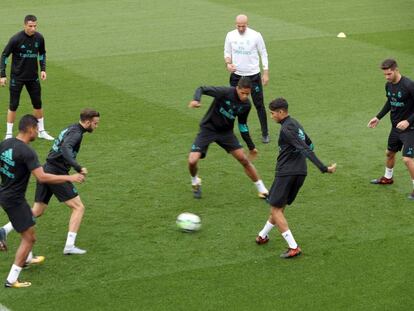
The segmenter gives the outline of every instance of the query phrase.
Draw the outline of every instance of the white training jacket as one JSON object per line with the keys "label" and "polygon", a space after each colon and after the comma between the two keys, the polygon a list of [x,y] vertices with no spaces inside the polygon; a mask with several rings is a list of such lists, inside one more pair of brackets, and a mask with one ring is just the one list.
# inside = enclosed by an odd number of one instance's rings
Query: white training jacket
{"label": "white training jacket", "polygon": [[259,53],[261,59],[263,70],[268,70],[268,56],[265,44],[262,36],[259,32],[247,27],[245,32],[241,35],[236,29],[227,33],[224,46],[224,57],[228,57],[231,58],[232,62],[236,67],[236,74],[242,76],[247,76],[254,75],[260,72],[260,64]]}

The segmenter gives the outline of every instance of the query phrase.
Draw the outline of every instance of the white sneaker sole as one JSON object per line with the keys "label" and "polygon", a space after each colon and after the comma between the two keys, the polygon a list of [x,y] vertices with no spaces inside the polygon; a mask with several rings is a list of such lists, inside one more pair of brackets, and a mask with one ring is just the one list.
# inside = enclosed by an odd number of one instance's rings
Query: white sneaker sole
{"label": "white sneaker sole", "polygon": [[64,249],[63,252],[64,255],[81,255],[86,254],[87,251],[85,250],[80,249],[76,248],[74,249]]}

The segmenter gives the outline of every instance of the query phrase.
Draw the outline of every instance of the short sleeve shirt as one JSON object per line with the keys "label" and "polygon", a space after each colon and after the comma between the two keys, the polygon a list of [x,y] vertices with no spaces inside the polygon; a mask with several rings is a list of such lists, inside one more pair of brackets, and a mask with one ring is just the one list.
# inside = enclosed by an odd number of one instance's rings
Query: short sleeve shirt
{"label": "short sleeve shirt", "polygon": [[41,166],[38,159],[37,155],[33,149],[22,141],[16,138],[11,138],[0,143],[0,174],[1,178],[0,193],[0,201],[7,201],[24,199],[31,171]]}

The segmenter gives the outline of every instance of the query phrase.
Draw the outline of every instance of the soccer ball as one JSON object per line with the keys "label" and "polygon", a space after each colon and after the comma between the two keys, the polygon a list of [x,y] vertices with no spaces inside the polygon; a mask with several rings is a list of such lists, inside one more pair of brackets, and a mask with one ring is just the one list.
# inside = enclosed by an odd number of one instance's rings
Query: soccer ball
{"label": "soccer ball", "polygon": [[201,226],[201,221],[200,217],[196,215],[191,213],[186,212],[179,215],[178,216],[176,222],[178,228],[183,231],[186,232],[194,232],[199,230]]}

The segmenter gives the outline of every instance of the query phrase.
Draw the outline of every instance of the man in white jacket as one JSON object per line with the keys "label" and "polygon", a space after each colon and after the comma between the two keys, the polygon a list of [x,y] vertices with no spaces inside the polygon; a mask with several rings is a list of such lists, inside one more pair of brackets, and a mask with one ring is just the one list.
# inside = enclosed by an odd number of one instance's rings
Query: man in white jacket
{"label": "man in white jacket", "polygon": [[[269,137],[266,110],[264,106],[263,90],[263,86],[267,85],[269,80],[268,57],[266,47],[262,35],[258,32],[248,27],[248,17],[245,15],[238,15],[236,18],[236,29],[227,33],[224,46],[224,57],[226,65],[226,69],[231,73],[230,82],[230,86],[236,86],[240,78],[243,76],[249,77],[252,83],[252,91],[251,95],[261,124],[262,138],[262,143],[269,143]],[[260,65],[260,59],[262,64],[263,74],[261,74]]]}

